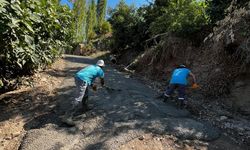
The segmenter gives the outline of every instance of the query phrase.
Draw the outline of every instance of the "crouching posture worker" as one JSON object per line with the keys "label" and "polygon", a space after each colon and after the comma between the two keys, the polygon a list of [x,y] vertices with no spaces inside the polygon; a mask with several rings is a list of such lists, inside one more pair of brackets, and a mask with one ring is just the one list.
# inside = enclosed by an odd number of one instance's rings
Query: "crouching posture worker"
{"label": "crouching posture worker", "polygon": [[96,64],[97,65],[90,65],[77,72],[75,76],[76,92],[75,98],[73,102],[73,107],[75,107],[81,103],[82,103],[83,111],[87,111],[89,110],[88,103],[88,89],[90,85],[92,87],[95,92],[97,90],[96,85],[93,84],[96,78],[100,78],[101,84],[103,87],[104,85],[104,73],[103,68],[105,65],[103,60],[98,60]]}
{"label": "crouching posture worker", "polygon": [[186,89],[187,85],[187,79],[189,75],[193,78],[193,87],[199,86],[196,83],[195,75],[184,65],[181,65],[175,69],[172,74],[169,86],[168,87],[164,94],[164,102],[166,102],[171,96],[175,89],[179,90],[178,91],[178,99],[180,103],[181,107],[186,107],[187,105]]}

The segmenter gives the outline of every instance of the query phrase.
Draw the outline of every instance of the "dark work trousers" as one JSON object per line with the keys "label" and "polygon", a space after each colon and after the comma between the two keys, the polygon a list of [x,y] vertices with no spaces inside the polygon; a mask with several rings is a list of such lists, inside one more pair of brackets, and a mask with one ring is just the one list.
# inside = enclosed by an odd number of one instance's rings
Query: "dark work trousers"
{"label": "dark work trousers", "polygon": [[178,100],[182,100],[182,101],[186,100],[186,85],[182,84],[170,84],[167,88],[164,94],[164,96],[168,97],[172,97],[171,96],[176,88],[178,91]]}

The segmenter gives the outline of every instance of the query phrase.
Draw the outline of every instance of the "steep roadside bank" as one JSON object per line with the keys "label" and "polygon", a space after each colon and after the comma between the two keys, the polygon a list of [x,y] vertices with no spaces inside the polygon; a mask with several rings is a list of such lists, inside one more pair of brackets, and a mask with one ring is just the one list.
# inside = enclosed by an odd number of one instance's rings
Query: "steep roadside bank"
{"label": "steep roadside bank", "polygon": [[249,38],[250,28],[249,22],[250,18],[250,3],[238,8],[231,3],[229,14],[214,27],[213,31],[209,36],[205,38],[201,47],[194,47],[189,40],[180,38],[170,35],[163,37],[159,44],[151,48],[147,49],[144,53],[139,55],[136,59],[126,63],[126,58],[130,58],[131,53],[127,51],[127,56],[121,56],[122,62],[126,65],[134,61],[129,67],[128,69],[132,70],[144,77],[152,83],[157,80],[160,83],[155,83],[160,90],[164,90],[173,69],[177,65],[181,63],[186,63],[197,76],[198,82],[202,89],[195,91],[189,91],[191,111],[199,117],[205,120],[209,120],[225,131],[240,143],[244,143],[249,145],[250,131],[250,116],[249,81],[250,73],[249,62],[250,42]]}

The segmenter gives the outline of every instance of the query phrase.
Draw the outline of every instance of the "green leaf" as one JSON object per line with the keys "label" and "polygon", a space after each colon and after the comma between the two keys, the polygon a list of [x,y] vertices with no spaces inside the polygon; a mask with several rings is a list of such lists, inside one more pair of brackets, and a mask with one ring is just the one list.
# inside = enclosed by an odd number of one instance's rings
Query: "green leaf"
{"label": "green leaf", "polygon": [[17,62],[18,67],[22,68],[22,66],[21,62],[17,61],[16,64]]}
{"label": "green leaf", "polygon": [[32,45],[32,44],[34,40],[34,38],[28,35],[23,36],[25,37],[25,42],[30,45]]}
{"label": "green leaf", "polygon": [[6,13],[7,11],[4,7],[0,6],[0,13]]}
{"label": "green leaf", "polygon": [[37,23],[41,23],[42,22],[41,17],[37,14],[31,14],[30,19],[35,22]]}
{"label": "green leaf", "polygon": [[24,66],[26,62],[26,60],[24,58],[22,61],[22,65]]}
{"label": "green leaf", "polygon": [[15,73],[23,69],[25,64],[25,71],[31,71],[36,68],[40,65],[46,65],[51,62],[53,62],[53,59],[58,56],[58,49],[63,43],[67,43],[68,45],[72,38],[72,29],[73,25],[71,24],[72,18],[71,19],[72,13],[70,9],[65,9],[61,6],[54,0],[42,0],[38,1],[30,0],[23,1],[19,0],[0,0],[0,24],[1,28],[0,31],[2,36],[1,37],[3,42],[1,47],[4,53],[4,64],[7,64],[6,68],[15,68],[7,71]]}
{"label": "green leaf", "polygon": [[8,26],[11,28],[14,28],[19,26],[19,23],[21,20],[15,18],[11,18],[11,22],[9,24],[8,22]]}
{"label": "green leaf", "polygon": [[8,3],[9,5],[9,2],[5,0],[0,0],[0,7],[3,7],[7,5]]}
{"label": "green leaf", "polygon": [[33,28],[29,25],[30,24],[26,22],[22,22],[30,32],[34,33],[34,32]]}
{"label": "green leaf", "polygon": [[0,87],[1,89],[4,85],[2,81],[2,79],[0,79]]}

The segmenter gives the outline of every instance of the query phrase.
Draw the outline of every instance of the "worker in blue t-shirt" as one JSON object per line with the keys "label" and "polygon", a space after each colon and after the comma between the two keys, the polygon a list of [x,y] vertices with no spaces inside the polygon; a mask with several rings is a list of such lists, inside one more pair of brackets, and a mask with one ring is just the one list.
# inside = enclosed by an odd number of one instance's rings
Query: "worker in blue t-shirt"
{"label": "worker in blue t-shirt", "polygon": [[185,92],[187,85],[187,79],[189,75],[193,78],[193,81],[195,85],[196,83],[195,75],[184,65],[181,65],[175,69],[172,74],[169,86],[168,87],[164,94],[164,102],[165,102],[170,98],[172,93],[173,93],[175,89],[178,89],[178,99],[180,102],[181,106],[186,106],[187,104],[186,92]]}
{"label": "worker in blue t-shirt", "polygon": [[76,91],[76,96],[73,102],[73,107],[75,107],[80,103],[82,102],[83,110],[86,111],[89,109],[88,106],[88,87],[91,86],[92,86],[93,90],[96,91],[96,85],[93,84],[96,78],[100,78],[101,84],[103,87],[104,85],[104,73],[103,69],[102,69],[105,65],[103,60],[98,60],[96,64],[97,65],[90,65],[77,72],[75,76],[75,82],[77,90]]}

